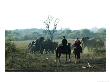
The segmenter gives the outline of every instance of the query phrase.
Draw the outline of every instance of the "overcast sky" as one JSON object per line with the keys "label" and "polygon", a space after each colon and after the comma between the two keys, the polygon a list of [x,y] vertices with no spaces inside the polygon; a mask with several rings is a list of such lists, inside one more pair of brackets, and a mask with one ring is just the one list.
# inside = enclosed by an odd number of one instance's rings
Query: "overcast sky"
{"label": "overcast sky", "polygon": [[[109,26],[110,18],[109,14],[110,16],[109,8],[110,8],[109,4],[109,0],[0,0],[0,28],[11,29],[16,29],[33,28],[40,28],[44,29],[45,28],[45,24],[42,22],[45,21],[47,19],[48,15],[55,17],[53,18],[57,18],[60,20],[58,24],[58,28],[56,29],[67,28],[74,29],[91,28],[96,27],[98,28],[105,27]],[[52,24],[51,27],[52,29]]]}

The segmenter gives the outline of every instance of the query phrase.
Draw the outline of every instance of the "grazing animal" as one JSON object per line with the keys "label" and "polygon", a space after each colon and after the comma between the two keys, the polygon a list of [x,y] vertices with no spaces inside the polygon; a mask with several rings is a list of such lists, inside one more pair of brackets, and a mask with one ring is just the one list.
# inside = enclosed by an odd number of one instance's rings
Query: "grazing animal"
{"label": "grazing animal", "polygon": [[35,44],[31,46],[30,53],[35,54],[36,50],[35,49]]}
{"label": "grazing animal", "polygon": [[101,39],[93,38],[90,39],[89,37],[83,37],[82,40],[83,46],[83,50],[86,46],[89,50],[90,52],[91,50],[100,48],[104,47],[104,43]]}
{"label": "grazing animal", "polygon": [[54,54],[55,49],[57,48],[58,44],[57,42],[52,42],[51,40],[47,40],[44,42],[44,46],[45,52],[46,54],[52,52]]}
{"label": "grazing animal", "polygon": [[56,42],[52,42],[52,41],[48,39],[44,41],[43,37],[40,38],[35,41],[31,41],[33,42],[29,43],[28,48],[28,50],[30,53],[34,53],[35,55],[36,52],[42,54],[44,53],[44,50],[46,54],[52,52],[53,54],[56,49],[58,45],[58,43]]}
{"label": "grazing animal", "polygon": [[28,48],[29,53],[33,53],[31,54],[35,53],[35,42],[33,41],[29,43]]}

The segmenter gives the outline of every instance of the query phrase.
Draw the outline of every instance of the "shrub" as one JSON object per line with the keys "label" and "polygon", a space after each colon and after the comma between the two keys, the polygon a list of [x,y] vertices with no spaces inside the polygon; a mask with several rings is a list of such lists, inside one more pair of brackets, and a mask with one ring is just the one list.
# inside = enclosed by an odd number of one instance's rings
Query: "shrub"
{"label": "shrub", "polygon": [[16,47],[15,47],[14,43],[9,40],[5,41],[5,56],[6,58],[10,56],[10,54],[14,53],[16,51]]}

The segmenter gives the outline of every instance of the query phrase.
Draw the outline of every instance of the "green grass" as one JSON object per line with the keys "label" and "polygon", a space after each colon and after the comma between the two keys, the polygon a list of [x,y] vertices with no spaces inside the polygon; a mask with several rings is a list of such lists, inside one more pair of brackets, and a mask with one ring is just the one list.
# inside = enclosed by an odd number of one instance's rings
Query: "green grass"
{"label": "green grass", "polygon": [[[5,70],[8,71],[27,71],[44,72],[105,72],[106,70],[106,54],[105,52],[101,53],[98,53],[98,54],[95,52],[90,52],[86,50],[81,55],[81,57],[80,62],[75,64],[75,60],[73,52],[71,55],[71,61],[70,63],[66,62],[65,64],[65,56],[66,55],[62,54],[61,59],[61,64],[57,66],[55,59],[56,59],[55,54],[37,54],[39,53],[34,54],[30,54],[25,52],[26,49],[28,44],[31,41],[17,41],[15,42],[14,42],[18,50],[18,52],[12,53],[9,58],[6,59],[5,66]],[[86,67],[88,66],[88,61],[92,67],[90,68]],[[87,68],[82,68],[83,66]]]}

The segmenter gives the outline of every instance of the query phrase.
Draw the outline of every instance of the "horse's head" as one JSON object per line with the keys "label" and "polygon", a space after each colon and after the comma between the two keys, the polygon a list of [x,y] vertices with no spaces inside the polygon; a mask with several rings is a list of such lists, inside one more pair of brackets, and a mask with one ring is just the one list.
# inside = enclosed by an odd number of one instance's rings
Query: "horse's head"
{"label": "horse's head", "polygon": [[89,37],[83,37],[82,40],[83,42],[89,40]]}
{"label": "horse's head", "polygon": [[68,46],[71,46],[71,43],[68,43]]}

